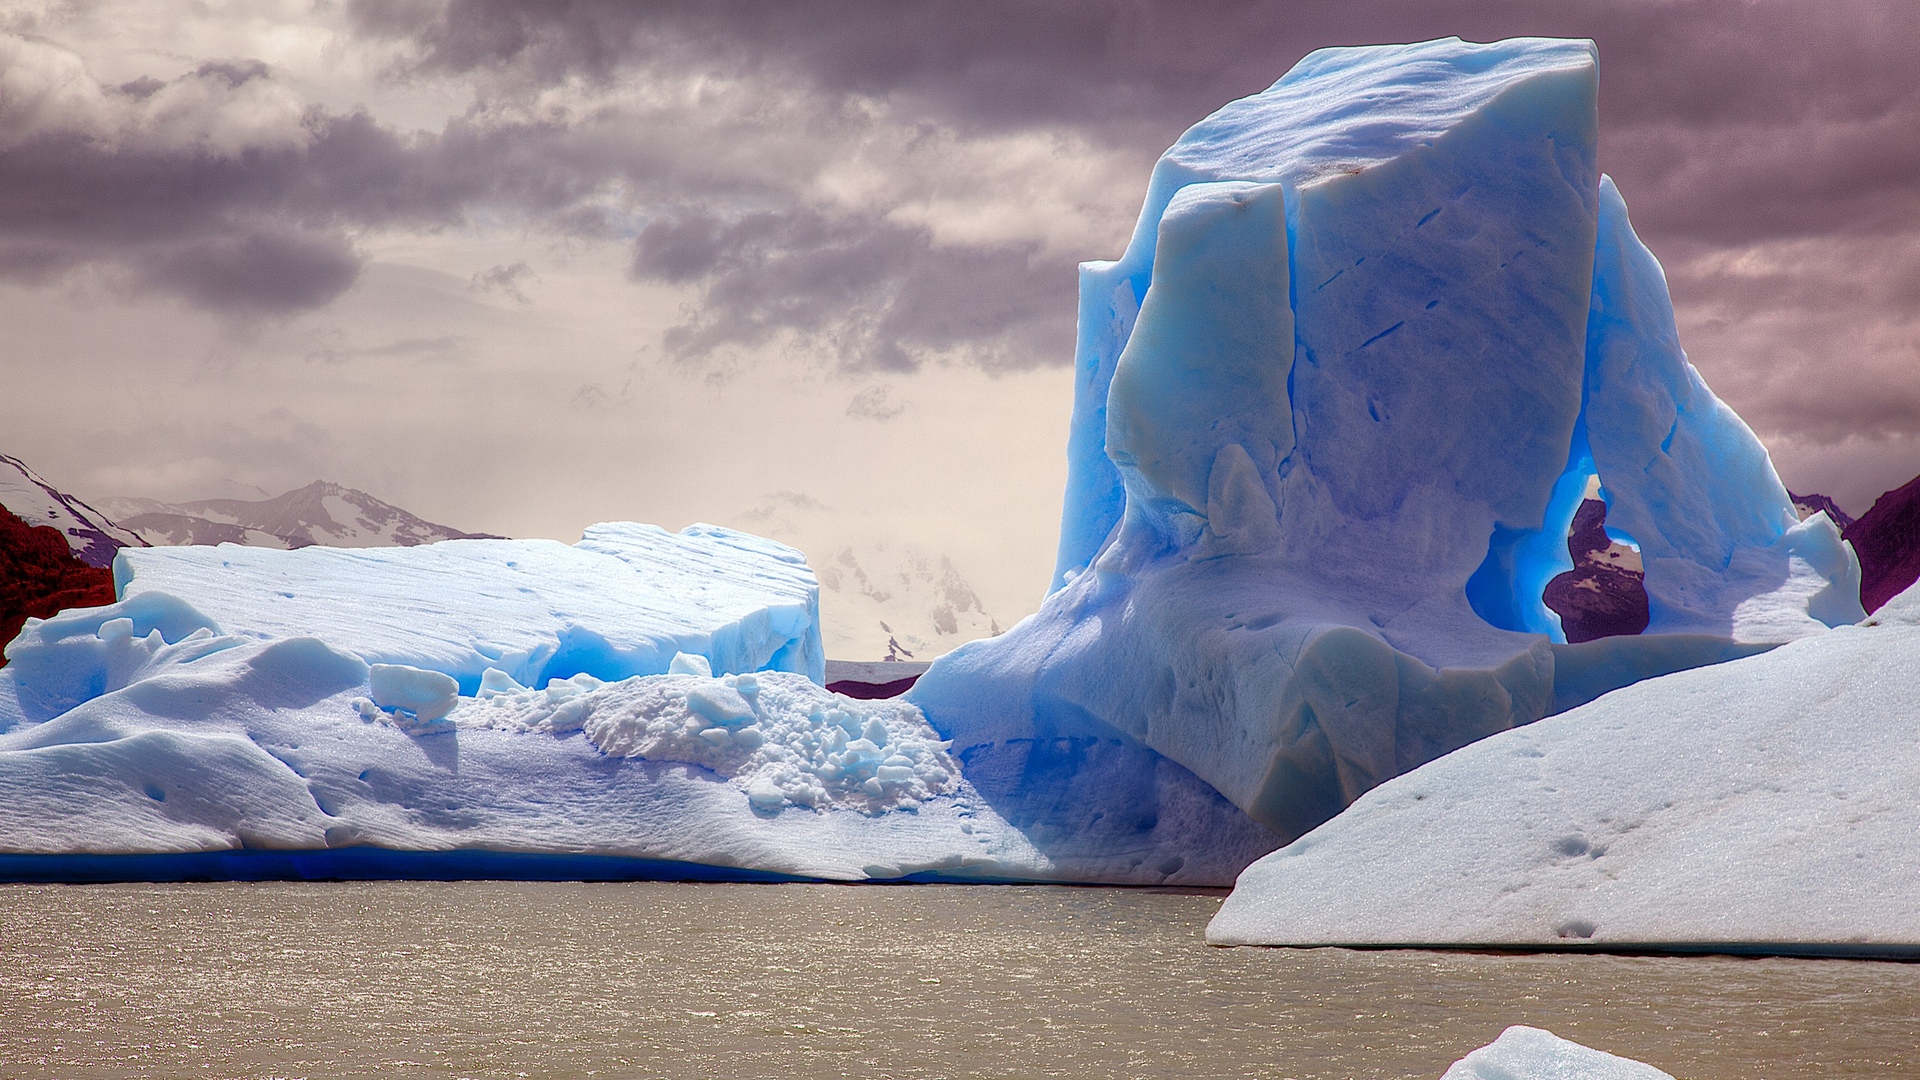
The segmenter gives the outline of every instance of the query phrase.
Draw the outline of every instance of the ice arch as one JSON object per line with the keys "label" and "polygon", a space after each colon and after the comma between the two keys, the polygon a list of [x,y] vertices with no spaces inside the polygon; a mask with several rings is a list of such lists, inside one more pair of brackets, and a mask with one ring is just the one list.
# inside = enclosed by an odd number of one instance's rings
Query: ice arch
{"label": "ice arch", "polygon": [[[1012,759],[1031,793],[1063,789],[1040,746],[1112,738],[1175,761],[1280,836],[1301,834],[1383,780],[1464,744],[1648,675],[1709,662],[1859,618],[1856,563],[1824,517],[1799,524],[1761,445],[1684,360],[1659,264],[1633,234],[1618,192],[1596,167],[1596,55],[1591,42],[1522,38],[1484,45],[1449,39],[1412,45],[1320,50],[1263,93],[1228,105],[1187,132],[1156,165],[1138,227],[1121,260],[1083,265],[1076,391],[1056,585],[1040,611],[1003,637],[962,647],[923,676],[912,697],[962,752]],[[1564,647],[1539,591],[1565,565],[1565,532],[1592,474],[1607,490],[1611,522],[1641,543],[1654,615],[1653,635]],[[1073,761],[1076,772],[1141,768],[1135,750]]]}

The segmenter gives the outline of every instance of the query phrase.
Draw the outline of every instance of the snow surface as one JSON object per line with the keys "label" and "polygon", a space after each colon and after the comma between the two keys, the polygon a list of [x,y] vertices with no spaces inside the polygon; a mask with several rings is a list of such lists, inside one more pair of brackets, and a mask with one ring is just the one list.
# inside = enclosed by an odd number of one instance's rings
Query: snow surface
{"label": "snow surface", "polygon": [[103,514],[73,496],[60,492],[16,458],[0,455],[0,506],[31,525],[54,527],[66,536],[73,555],[88,566],[107,567],[122,546],[144,547],[145,541],[131,531],[118,527]]}
{"label": "snow surface", "polygon": [[1920,590],[1909,589],[1864,624],[1793,642],[1761,655],[1642,682],[1560,715],[1482,741],[1379,786],[1325,825],[1247,869],[1207,932],[1215,944],[1366,944],[1725,948],[1759,951],[1920,954],[1920,800]]}
{"label": "snow surface", "polygon": [[1494,1042],[1470,1053],[1450,1067],[1440,1080],[1675,1080],[1670,1074],[1643,1063],[1595,1050],[1537,1028],[1517,1025],[1507,1028]]}
{"label": "snow surface", "polygon": [[576,546],[543,540],[458,540],[414,547],[347,549],[309,547],[288,551],[236,546],[128,549],[114,565],[123,600],[154,592],[185,598],[223,633],[265,640],[311,635],[373,664],[404,665],[451,676],[470,697],[490,666],[531,687],[583,672],[606,680],[666,672],[675,653],[703,654],[720,671],[789,670],[820,680],[824,674],[814,576],[799,551],[738,531],[697,524],[675,535],[650,524],[605,523],[589,527]]}
{"label": "snow surface", "polygon": [[[1858,619],[1856,562],[1824,516],[1799,522],[1757,439],[1704,385],[1679,351],[1660,266],[1632,234],[1622,201],[1596,168],[1596,58],[1592,42],[1529,38],[1482,45],[1452,40],[1314,52],[1266,92],[1228,105],[1189,130],[1158,163],[1134,239],[1120,262],[1083,266],[1079,364],[1057,587],[1038,613],[998,639],[967,644],[937,662],[908,695],[963,755],[1050,739],[1114,737],[1177,763],[1282,839],[1300,836],[1382,781],[1452,750],[1641,678],[1728,658]],[[1570,563],[1567,528],[1594,475],[1642,549],[1663,635],[1568,646],[1540,593]]]}

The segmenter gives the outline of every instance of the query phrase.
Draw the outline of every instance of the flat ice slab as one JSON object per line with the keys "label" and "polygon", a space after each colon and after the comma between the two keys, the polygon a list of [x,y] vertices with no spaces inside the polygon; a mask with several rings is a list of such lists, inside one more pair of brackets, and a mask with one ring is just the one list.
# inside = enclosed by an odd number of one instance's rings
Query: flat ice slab
{"label": "flat ice slab", "polygon": [[818,585],[801,552],[779,543],[729,529],[697,524],[675,534],[651,525],[619,522],[591,525],[576,546],[545,540],[458,540],[414,547],[355,549],[309,547],[291,551],[235,546],[125,549],[114,567],[122,599],[157,591],[187,601],[221,632],[259,640],[312,636],[374,664],[403,665],[447,674],[471,697],[488,667],[499,669],[523,685],[544,687],[549,679],[585,673],[607,680],[665,672],[676,652],[707,656],[715,671],[786,670],[822,680],[825,667],[818,620]]}
{"label": "flat ice slab", "polygon": [[1494,1043],[1471,1052],[1448,1069],[1440,1080],[1675,1080],[1670,1074],[1646,1064],[1586,1047],[1541,1029],[1518,1025],[1507,1028]]}
{"label": "flat ice slab", "polygon": [[1212,944],[1561,947],[1920,956],[1920,692],[1920,591],[1908,590],[1864,624],[1793,642],[1765,654],[1642,682],[1565,713],[1466,747],[1376,788],[1333,820],[1248,868],[1207,931]]}

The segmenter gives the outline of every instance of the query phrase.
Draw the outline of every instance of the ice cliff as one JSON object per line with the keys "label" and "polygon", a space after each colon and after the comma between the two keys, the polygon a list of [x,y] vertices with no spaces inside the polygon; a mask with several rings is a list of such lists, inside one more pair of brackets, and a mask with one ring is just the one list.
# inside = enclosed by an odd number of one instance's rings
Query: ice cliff
{"label": "ice cliff", "polygon": [[[970,766],[991,764],[1008,808],[1073,784],[1173,792],[1197,777],[1277,835],[1297,837],[1386,779],[1457,748],[1653,674],[1714,662],[1859,619],[1857,563],[1824,515],[1800,522],[1760,443],[1684,358],[1660,266],[1632,231],[1623,200],[1596,163],[1596,53],[1590,41],[1519,39],[1483,45],[1452,40],[1313,52],[1266,92],[1229,104],[1188,131],[1158,161],[1133,239],[1119,261],[1083,265],[1075,395],[1056,587],[1039,612],[1002,637],[965,646],[935,664],[910,695]],[[1596,474],[1613,534],[1640,547],[1650,610],[1649,635],[1568,646],[1541,591],[1566,569],[1568,524]]]}

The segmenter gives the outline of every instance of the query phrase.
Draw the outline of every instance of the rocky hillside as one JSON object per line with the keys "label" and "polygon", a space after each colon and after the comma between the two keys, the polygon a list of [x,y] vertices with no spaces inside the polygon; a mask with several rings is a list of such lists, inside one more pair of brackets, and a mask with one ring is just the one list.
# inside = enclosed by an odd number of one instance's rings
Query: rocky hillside
{"label": "rocky hillside", "polygon": [[1640,634],[1649,625],[1650,611],[1639,556],[1630,546],[1613,541],[1605,532],[1606,503],[1598,499],[1586,499],[1577,510],[1569,535],[1568,549],[1575,567],[1553,578],[1542,594],[1545,605],[1560,615],[1568,643],[1578,643],[1611,636]]}
{"label": "rocky hillside", "polygon": [[1860,560],[1862,575],[1861,602],[1870,614],[1920,578],[1920,476],[1904,485],[1883,494],[1866,513],[1846,527],[1843,535],[1852,545]]}

